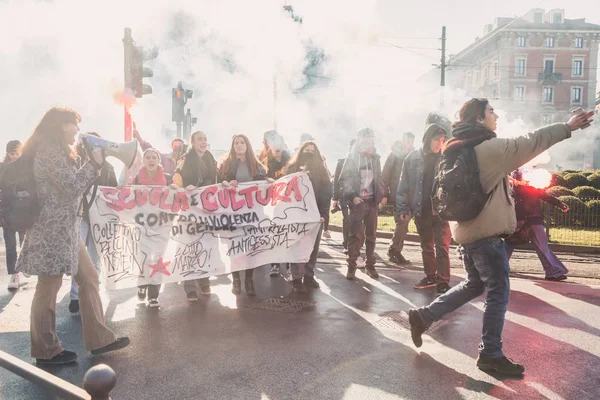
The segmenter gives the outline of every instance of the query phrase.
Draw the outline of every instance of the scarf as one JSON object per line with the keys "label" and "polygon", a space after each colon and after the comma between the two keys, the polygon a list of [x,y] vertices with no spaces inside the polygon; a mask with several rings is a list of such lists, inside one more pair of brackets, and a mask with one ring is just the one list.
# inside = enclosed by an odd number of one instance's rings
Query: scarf
{"label": "scarf", "polygon": [[467,147],[474,147],[485,141],[497,137],[496,133],[490,130],[482,124],[476,123],[474,124],[466,123],[455,126],[452,132],[453,138],[446,142],[442,149],[442,154],[445,154],[449,152],[456,152]]}
{"label": "scarf", "polygon": [[144,167],[139,171],[138,176],[136,180],[139,184],[144,185],[148,185],[165,186],[167,185],[167,181],[165,176],[163,167],[159,164],[153,178],[150,178],[147,171],[145,167]]}

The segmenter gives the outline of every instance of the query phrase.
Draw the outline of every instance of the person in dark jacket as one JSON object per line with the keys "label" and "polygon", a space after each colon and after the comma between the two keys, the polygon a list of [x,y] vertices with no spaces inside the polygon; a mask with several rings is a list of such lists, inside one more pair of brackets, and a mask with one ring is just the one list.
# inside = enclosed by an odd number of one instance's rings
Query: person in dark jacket
{"label": "person in dark jacket", "polygon": [[[345,254],[348,254],[348,233],[349,229],[348,208],[346,202],[345,202],[341,193],[340,177],[346,157],[338,159],[334,176],[333,186],[332,209],[335,210],[341,210],[342,214],[342,220],[343,246]],[[354,138],[349,142],[348,153],[350,153],[356,141]]]}
{"label": "person in dark jacket", "polygon": [[[8,285],[8,290],[18,290],[20,286],[21,282],[20,283],[21,274],[15,271],[15,267],[18,255],[17,250],[17,233],[19,237],[19,244],[22,245],[25,237],[25,231],[16,231],[7,226],[3,226],[3,235],[5,243],[7,272],[10,277]],[[3,161],[0,165],[0,180],[2,175],[2,171],[6,165],[18,159],[21,155],[21,150],[22,146],[20,141],[16,140],[10,140],[6,146],[6,155]]]}
{"label": "person in dark jacket", "polygon": [[[82,204],[82,219],[80,236],[86,247],[95,269],[100,276],[100,258],[96,249],[90,228],[89,209],[93,200],[89,194],[93,191],[92,187],[97,186],[118,187],[116,175],[113,166],[109,163],[106,160],[100,171],[100,175],[96,180],[93,185],[84,192]],[[76,279],[72,279],[71,283],[69,311],[74,314],[78,313],[80,309],[79,304],[79,288],[75,280]],[[101,137],[97,132],[88,132],[87,134],[92,136]],[[83,153],[78,155],[83,159],[86,157]]]}
{"label": "person in dark jacket", "polygon": [[[173,181],[176,185],[190,190],[194,188],[217,184],[217,168],[215,159],[208,149],[207,137],[205,133],[201,131],[197,131],[192,134],[190,140],[191,144],[191,148],[181,159],[173,177]],[[197,282],[203,295],[211,295],[210,284],[208,277],[196,280],[185,280],[184,287],[188,301],[193,302],[198,301],[195,283]]]}
{"label": "person in dark jacket", "polygon": [[[322,223],[325,221],[325,216],[329,214],[329,207],[331,203],[332,192],[329,174],[323,163],[322,157],[316,144],[312,141],[305,141],[300,148],[290,163],[287,169],[288,174],[304,171],[308,173],[314,192]],[[293,291],[299,293],[306,293],[305,287],[319,288],[319,284],[315,279],[315,269],[323,227],[321,226],[318,233],[308,262],[304,263],[292,263],[291,267]]]}
{"label": "person in dark jacket", "polygon": [[512,174],[513,190],[513,197],[515,201],[515,209],[517,220],[517,230],[505,242],[508,259],[510,259],[514,250],[517,245],[531,242],[534,246],[545,272],[545,280],[560,281],[567,279],[568,270],[552,251],[549,247],[548,239],[543,224],[541,201],[544,201],[560,209],[564,212],[570,211],[568,205],[556,198],[547,194],[545,189],[539,189],[528,185],[528,182],[524,180],[523,175],[521,170],[517,170]]}
{"label": "person in dark jacket", "polygon": [[[414,141],[415,135],[411,132],[407,132],[403,134],[402,139],[395,142],[392,146],[392,150],[384,165],[382,173],[382,178],[385,190],[388,205],[395,207],[396,203],[396,195],[404,160],[410,152],[414,150]],[[402,220],[397,213],[394,213],[395,229],[388,251],[388,256],[391,262],[401,265],[410,263],[402,254],[403,247],[405,238],[408,232],[409,220]]]}
{"label": "person in dark jacket", "polygon": [[[270,131],[264,134],[266,135],[264,139],[268,149],[265,158],[261,160],[266,167],[267,178],[276,180],[283,176],[290,158],[290,154],[284,141],[283,137],[274,131]],[[274,262],[271,267],[270,277],[275,277],[279,276],[280,270],[280,264]]]}
{"label": "person in dark jacket", "polygon": [[420,289],[435,286],[440,294],[449,290],[450,270],[449,249],[451,238],[449,224],[433,213],[431,198],[435,176],[440,157],[440,150],[450,132],[451,128],[449,124],[445,126],[435,123],[428,123],[424,132],[422,148],[412,151],[405,159],[397,191],[396,202],[396,212],[401,220],[407,221],[412,217],[414,217],[421,244],[425,277],[413,287]]}
{"label": "person in dark jacket", "polygon": [[[221,164],[219,170],[219,179],[224,187],[230,187],[237,188],[239,184],[252,181],[266,180],[266,170],[254,153],[251,144],[246,135],[240,134],[233,135],[231,148],[228,154]],[[245,269],[245,290],[249,296],[255,296],[256,294],[253,278],[253,273],[255,268]],[[241,279],[239,270],[232,272],[233,280],[233,284],[232,293],[236,295],[241,294]]]}
{"label": "person in dark jacket", "polygon": [[375,268],[375,251],[378,210],[380,203],[385,204],[383,184],[381,178],[381,170],[380,157],[376,152],[374,145],[374,131],[368,127],[358,131],[355,146],[346,158],[340,176],[341,193],[349,209],[349,213],[348,264],[347,279],[354,280],[361,244],[365,237],[366,251],[366,261],[365,270],[368,275],[375,279],[379,276]]}

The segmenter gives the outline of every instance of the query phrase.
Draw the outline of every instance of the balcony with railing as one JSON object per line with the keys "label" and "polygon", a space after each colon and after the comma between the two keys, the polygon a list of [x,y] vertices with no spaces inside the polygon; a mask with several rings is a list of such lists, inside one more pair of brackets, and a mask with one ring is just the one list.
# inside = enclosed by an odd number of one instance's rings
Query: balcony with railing
{"label": "balcony with railing", "polygon": [[538,75],[538,83],[547,84],[555,84],[561,82],[563,78],[562,73],[558,72],[559,73],[555,72],[543,71],[545,72],[540,72]]}

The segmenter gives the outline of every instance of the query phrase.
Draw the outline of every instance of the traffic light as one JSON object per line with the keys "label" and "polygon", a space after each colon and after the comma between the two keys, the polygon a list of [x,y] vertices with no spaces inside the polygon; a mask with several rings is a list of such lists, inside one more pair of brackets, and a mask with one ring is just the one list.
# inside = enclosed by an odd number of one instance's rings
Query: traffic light
{"label": "traffic light", "polygon": [[183,123],[185,119],[185,106],[188,99],[192,98],[193,94],[193,90],[185,90],[183,87],[181,82],[179,82],[176,88],[172,88],[172,121],[178,123]]}
{"label": "traffic light", "polygon": [[152,69],[143,66],[145,62],[155,59],[158,55],[158,48],[155,46],[149,49],[145,49],[141,46],[137,46],[131,36],[131,30],[125,27],[124,49],[125,47],[125,87],[137,98],[141,98],[143,95],[152,94],[152,87],[143,83],[143,78],[152,77],[153,73]]}

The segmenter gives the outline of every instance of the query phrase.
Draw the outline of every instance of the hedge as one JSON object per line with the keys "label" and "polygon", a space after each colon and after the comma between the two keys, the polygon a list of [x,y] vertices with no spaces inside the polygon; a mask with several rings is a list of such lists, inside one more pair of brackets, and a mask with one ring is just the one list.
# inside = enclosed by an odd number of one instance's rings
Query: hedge
{"label": "hedge", "polygon": [[554,186],[548,189],[547,189],[546,193],[550,195],[555,197],[566,196],[571,196],[576,197],[576,194],[571,190],[565,187],[561,186]]}
{"label": "hedge", "polygon": [[564,178],[559,173],[553,172],[552,175],[550,186],[550,187],[561,186],[559,187],[564,187],[566,186],[566,182]]}
{"label": "hedge", "polygon": [[586,186],[590,183],[589,182],[586,177],[579,173],[570,173],[563,176],[566,182],[566,187],[570,189],[573,189],[579,186]]}
{"label": "hedge", "polygon": [[597,172],[587,177],[587,179],[589,183],[589,185],[595,188],[600,190],[600,173]]}
{"label": "hedge", "polygon": [[573,189],[573,193],[579,198],[588,200],[589,199],[600,199],[600,190],[590,186],[579,186]]}

